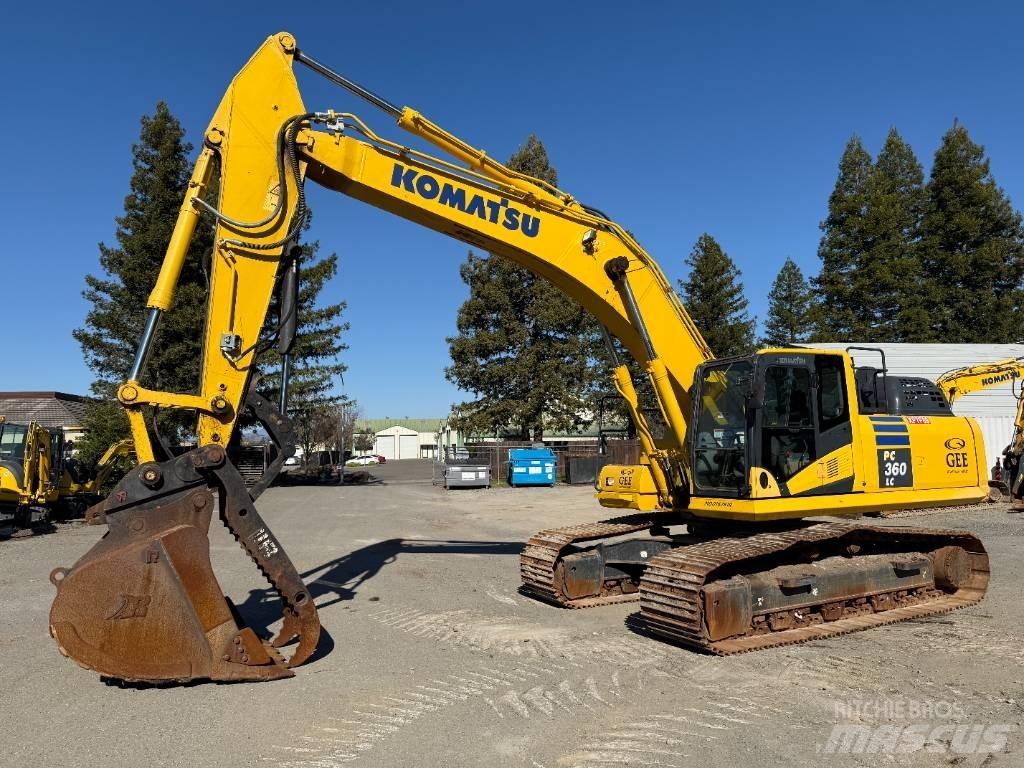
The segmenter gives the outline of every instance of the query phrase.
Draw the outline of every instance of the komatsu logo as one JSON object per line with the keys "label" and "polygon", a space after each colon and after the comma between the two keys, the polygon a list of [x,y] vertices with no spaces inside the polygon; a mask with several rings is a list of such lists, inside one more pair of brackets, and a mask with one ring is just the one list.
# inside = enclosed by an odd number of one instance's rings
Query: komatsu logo
{"label": "komatsu logo", "polygon": [[998,383],[1013,380],[1019,378],[1020,374],[1016,371],[1009,371],[1004,373],[982,379],[982,386],[989,386]]}
{"label": "komatsu logo", "polygon": [[467,198],[467,190],[453,185],[447,182],[442,183],[432,176],[396,163],[394,167],[391,182],[392,186],[415,194],[427,200],[436,200],[441,204],[478,217],[493,224],[498,224],[511,231],[520,231],[525,235],[532,238],[538,236],[540,225],[539,217],[530,215],[511,206],[508,199],[493,200],[476,193]]}

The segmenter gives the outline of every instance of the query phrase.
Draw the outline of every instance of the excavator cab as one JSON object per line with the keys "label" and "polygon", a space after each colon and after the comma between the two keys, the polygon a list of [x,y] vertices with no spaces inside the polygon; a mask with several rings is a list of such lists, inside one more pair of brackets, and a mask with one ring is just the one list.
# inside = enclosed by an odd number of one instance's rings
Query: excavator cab
{"label": "excavator cab", "polygon": [[[844,355],[796,350],[789,352],[769,351],[752,356],[711,362],[701,365],[696,376],[697,396],[691,452],[695,495],[751,497],[755,485],[785,487],[786,483],[822,457],[853,441]],[[750,471],[750,467],[768,471],[768,475]]]}
{"label": "excavator cab", "polygon": [[24,458],[28,432],[28,426],[8,423],[0,417],[0,523],[14,520],[22,498],[22,490],[25,484],[24,469]]}

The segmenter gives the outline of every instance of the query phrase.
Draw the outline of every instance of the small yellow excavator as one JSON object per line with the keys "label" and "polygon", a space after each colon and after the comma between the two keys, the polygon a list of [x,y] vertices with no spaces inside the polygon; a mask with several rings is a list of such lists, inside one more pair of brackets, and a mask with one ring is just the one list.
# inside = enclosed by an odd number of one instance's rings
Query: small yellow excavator
{"label": "small yellow excavator", "polygon": [[[1013,357],[997,361],[962,367],[942,374],[935,382],[945,395],[951,406],[961,397],[979,391],[1008,384],[1019,386],[1024,376],[1024,357]],[[1019,511],[1024,508],[1020,467],[1021,457],[1024,452],[1024,387],[1017,394],[1017,405],[1012,436],[1002,455],[1001,478],[989,480],[990,486],[1011,499],[1015,509]]]}
{"label": "small yellow excavator", "polygon": [[125,440],[111,446],[93,468],[86,468],[69,455],[62,430],[52,431],[35,422],[15,425],[0,415],[0,526],[27,529],[46,524],[52,519],[82,515],[87,507],[100,500],[99,494],[119,460],[130,455],[133,450],[132,440]]}
{"label": "small yellow excavator", "polygon": [[[119,389],[140,463],[93,512],[109,533],[71,567],[54,569],[50,631],[64,655],[111,678],[159,682],[202,679],[259,681],[289,677],[316,649],[321,623],[311,593],[253,503],[294,450],[294,434],[286,416],[288,351],[294,336],[296,268],[294,244],[308,215],[304,184],[311,181],[530,269],[592,313],[604,328],[612,356],[622,347],[645,370],[666,429],[663,436],[650,427],[625,364],[616,366],[615,382],[636,426],[643,456],[635,466],[606,466],[599,477],[598,501],[624,517],[540,532],[526,544],[520,562],[524,589],[555,606],[584,607],[638,599],[638,629],[703,652],[728,654],[829,637],[960,608],[982,600],[989,580],[989,559],[979,538],[966,531],[811,521],[806,518],[981,501],[987,495],[986,458],[976,422],[952,415],[943,392],[931,381],[888,376],[884,368],[855,367],[849,352],[780,347],[716,361],[663,272],[623,226],[559,188],[506,167],[408,107],[398,107],[313,58],[286,32],[269,37],[235,76],[213,115],[148,305],[149,312],[128,379]],[[169,393],[145,387],[144,367],[161,315],[171,307],[190,239],[201,219],[216,226],[198,394]],[[256,636],[223,594],[210,564],[208,532],[214,510],[282,599],[283,627],[273,641]],[[414,137],[442,151],[440,158],[380,136],[355,114],[305,107],[292,69],[297,63],[373,104]],[[282,449],[260,481],[248,491],[225,451],[246,407]],[[150,408],[184,408],[197,413],[198,446],[181,456],[165,456],[146,416]],[[281,404],[270,403],[255,391],[258,355],[273,343],[285,357]],[[260,338],[276,284],[281,315],[277,334]],[[220,168],[217,203],[206,202],[214,168]],[[279,649],[297,640],[289,659]]]}
{"label": "small yellow excavator", "polygon": [[0,525],[12,525],[17,528],[30,528],[48,522],[51,508],[57,503],[59,496],[60,476],[59,469],[62,453],[62,432],[56,441],[49,431],[34,422],[26,425],[10,423],[0,416]]}

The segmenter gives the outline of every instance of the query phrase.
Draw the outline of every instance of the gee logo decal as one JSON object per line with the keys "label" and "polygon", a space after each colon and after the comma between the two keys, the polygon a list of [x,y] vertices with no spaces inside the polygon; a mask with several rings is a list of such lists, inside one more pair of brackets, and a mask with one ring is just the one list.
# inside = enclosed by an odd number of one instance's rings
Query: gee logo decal
{"label": "gee logo decal", "polygon": [[489,199],[479,194],[474,194],[467,199],[467,190],[453,185],[447,182],[441,183],[435,177],[411,168],[407,168],[398,162],[394,164],[391,182],[392,186],[417,195],[427,200],[436,200],[441,204],[478,217],[493,224],[499,224],[510,231],[520,231],[525,235],[532,238],[538,235],[540,227],[539,217],[528,214],[510,205],[509,200],[504,198],[497,200]]}
{"label": "gee logo decal", "polygon": [[944,444],[947,450],[946,459],[946,463],[949,468],[948,472],[964,472],[969,466],[968,453],[963,450],[966,446],[966,441],[958,437],[954,437],[946,440]]}

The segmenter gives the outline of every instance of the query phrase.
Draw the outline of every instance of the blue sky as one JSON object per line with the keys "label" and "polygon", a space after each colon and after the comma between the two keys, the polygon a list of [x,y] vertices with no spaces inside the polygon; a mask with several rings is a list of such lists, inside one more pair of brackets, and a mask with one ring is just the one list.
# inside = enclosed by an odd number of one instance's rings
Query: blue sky
{"label": "blue sky", "polygon": [[[378,2],[370,4],[182,3],[13,4],[5,14],[8,63],[4,83],[5,182],[0,191],[6,237],[1,264],[8,363],[0,373],[0,389],[52,389],[85,393],[92,378],[70,333],[84,320],[83,275],[98,268],[96,244],[112,238],[131,172],[130,147],[139,131],[138,117],[163,99],[197,140],[231,77],[267,35],[288,29],[310,54],[398,104],[412,105],[460,137],[504,159],[533,131],[544,141],[565,190],[608,213],[634,233],[673,280],[684,275],[683,261],[701,232],[713,233],[741,268],[752,313],[763,317],[769,285],[788,254],[809,274],[817,270],[816,248],[841,149],[854,132],[876,153],[890,126],[897,126],[927,168],[942,135],[956,116],[986,148],[997,180],[1018,207],[1024,204],[1020,32],[1024,27],[1024,6],[1010,3],[790,3],[538,3]],[[369,417],[442,416],[462,395],[442,378],[457,309],[467,293],[457,274],[466,246],[342,197],[312,189],[313,236],[340,255],[342,269],[325,294],[349,301],[345,388]],[[307,107],[353,110],[386,136],[402,134],[383,114],[303,70],[299,75]]]}

